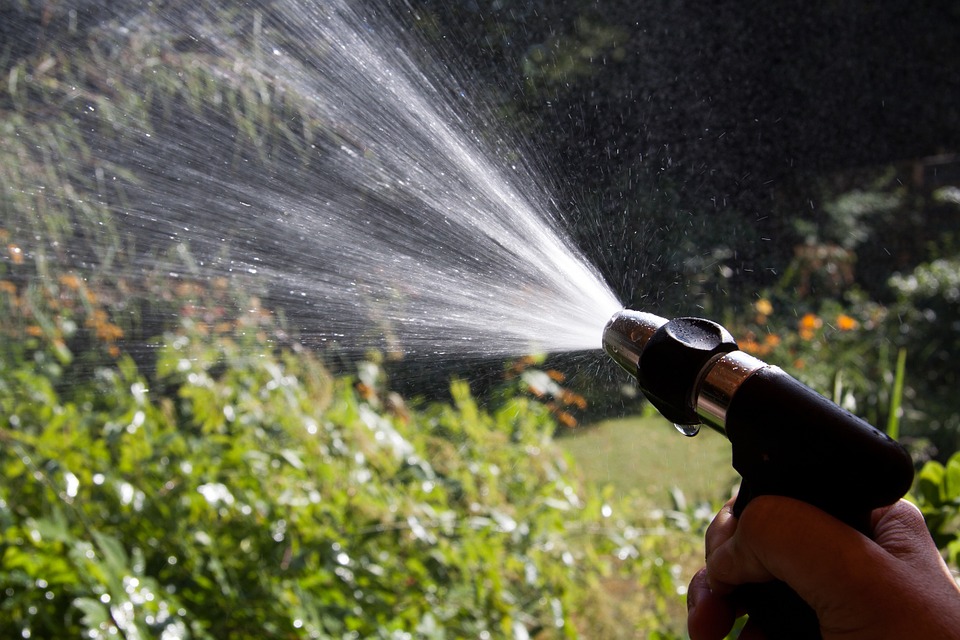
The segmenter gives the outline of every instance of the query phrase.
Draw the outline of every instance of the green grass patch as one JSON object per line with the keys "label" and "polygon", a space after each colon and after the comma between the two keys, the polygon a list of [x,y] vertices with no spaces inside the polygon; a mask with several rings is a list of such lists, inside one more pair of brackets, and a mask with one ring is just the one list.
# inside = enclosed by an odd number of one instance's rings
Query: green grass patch
{"label": "green grass patch", "polygon": [[672,489],[680,489],[689,501],[698,502],[705,501],[716,502],[729,496],[739,477],[731,465],[729,441],[709,429],[703,429],[698,436],[691,438],[683,436],[671,424],[659,417],[628,416],[601,422],[558,439],[558,443],[572,456],[587,482],[602,486],[611,485],[619,497],[634,493],[648,498],[655,504],[666,504]]}

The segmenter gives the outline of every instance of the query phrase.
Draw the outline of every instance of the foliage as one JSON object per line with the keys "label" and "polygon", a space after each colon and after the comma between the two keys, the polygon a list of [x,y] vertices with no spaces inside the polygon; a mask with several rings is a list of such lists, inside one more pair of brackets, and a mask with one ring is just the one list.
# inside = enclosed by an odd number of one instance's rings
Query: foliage
{"label": "foliage", "polygon": [[742,349],[786,369],[814,389],[876,425],[886,425],[893,400],[897,353],[887,330],[888,311],[885,307],[852,293],[844,300],[825,299],[809,311],[801,312],[793,301],[772,295],[759,298],[754,305],[753,314],[734,326]]}
{"label": "foliage", "polygon": [[532,46],[524,55],[522,63],[525,80],[534,92],[568,86],[579,78],[595,75],[598,61],[605,61],[608,57],[615,61],[622,61],[627,55],[623,45],[630,35],[621,27],[604,24],[587,16],[577,18],[572,34],[557,34],[542,44]]}
{"label": "foliage", "polygon": [[955,359],[960,347],[960,327],[955,319],[960,318],[960,259],[941,258],[918,266],[909,273],[892,276],[889,284],[899,297],[896,308],[900,334],[909,346],[908,371],[912,372],[911,380],[923,392],[916,403],[924,418],[926,432],[942,451],[950,453],[960,448],[960,412],[956,400],[956,389],[960,381],[960,366]]}
{"label": "foliage", "polygon": [[955,319],[960,313],[957,281],[960,265],[956,258],[940,258],[887,278],[888,301],[878,301],[853,283],[855,254],[838,246],[815,244],[802,246],[780,284],[757,297],[750,314],[738,313],[731,320],[740,338],[742,348],[789,370],[814,388],[877,425],[892,425],[895,418],[905,438],[929,443],[942,460],[960,447],[960,419],[953,392],[960,378],[954,356],[960,346]]}
{"label": "foliage", "polygon": [[923,513],[935,542],[943,552],[948,562],[955,568],[960,568],[960,453],[956,453],[944,464],[934,461],[927,462],[918,474],[915,491],[917,503]]}
{"label": "foliage", "polygon": [[[269,159],[288,154],[300,159],[325,130],[325,123],[309,119],[296,92],[286,91],[249,64],[240,64],[199,34],[175,32],[163,19],[143,17],[124,26],[108,20],[82,34],[53,32],[59,21],[43,27],[44,36],[19,57],[0,56],[0,127],[5,143],[0,148],[0,215],[25,236],[41,240],[24,258],[79,267],[97,263],[101,277],[116,272],[130,274],[141,270],[144,259],[183,249],[171,220],[144,220],[134,212],[149,210],[149,160],[170,152],[164,145],[171,131],[197,126],[213,137],[221,126],[234,147],[226,169],[236,172],[251,162],[262,172]],[[226,34],[244,29],[248,20],[229,10],[229,5],[206,17]],[[201,162],[202,150],[181,148],[176,162],[185,166]],[[170,3],[165,9],[171,17],[184,13],[186,3]],[[213,185],[220,165],[205,167],[205,178]],[[199,30],[205,23],[198,13],[195,17]],[[64,43],[86,51],[81,56]],[[232,238],[232,230],[224,229],[224,239]]]}
{"label": "foliage", "polygon": [[[158,342],[155,371],[145,376],[115,338],[87,322],[92,317],[112,327],[111,310],[91,291],[79,305],[73,281],[63,278],[59,289],[31,299],[7,280],[2,294],[15,332],[0,363],[0,405],[4,417],[0,455],[0,588],[6,593],[0,612],[2,634],[38,637],[467,637],[575,637],[584,630],[603,630],[604,637],[629,637],[635,629],[614,617],[608,589],[627,583],[643,602],[627,620],[676,637],[681,577],[675,558],[689,557],[700,529],[666,514],[644,515],[620,504],[615,517],[607,496],[583,488],[550,439],[556,426],[549,407],[521,393],[504,392],[494,411],[482,410],[463,381],[451,384],[452,402],[410,407],[382,387],[378,364],[367,362],[354,378],[332,378],[313,354],[288,345],[273,316],[248,299],[240,316],[222,312],[222,295],[198,285],[185,292],[177,322]],[[33,330],[50,317],[57,318],[48,329]]]}

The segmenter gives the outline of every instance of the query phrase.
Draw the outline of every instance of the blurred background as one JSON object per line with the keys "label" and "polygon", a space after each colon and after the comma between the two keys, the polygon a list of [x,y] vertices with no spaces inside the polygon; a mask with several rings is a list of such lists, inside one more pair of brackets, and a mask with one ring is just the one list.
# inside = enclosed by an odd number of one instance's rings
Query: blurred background
{"label": "blurred background", "polygon": [[[723,438],[711,433],[685,440],[646,406],[631,382],[597,354],[540,354],[510,359],[404,358],[402,349],[357,353],[304,340],[317,316],[270,285],[223,267],[267,250],[253,210],[248,224],[235,217],[212,242],[170,232],[163,218],[165,193],[183,198],[267,179],[304,160],[330,126],[255,70],[261,40],[282,2],[0,0],[0,468],[0,629],[10,637],[305,638],[684,638],[684,586],[699,562],[701,531],[737,482]],[[424,1],[355,3],[371,28],[403,34],[403,44],[503,156],[522,155],[563,212],[563,228],[626,305],[668,317],[698,314],[724,323],[747,351],[779,366],[902,441],[917,460],[916,499],[952,567],[960,553],[960,402],[960,84],[960,2],[786,3]],[[144,173],[145,157],[210,178],[187,186],[173,174]],[[186,132],[215,131],[230,147],[170,144]]]}

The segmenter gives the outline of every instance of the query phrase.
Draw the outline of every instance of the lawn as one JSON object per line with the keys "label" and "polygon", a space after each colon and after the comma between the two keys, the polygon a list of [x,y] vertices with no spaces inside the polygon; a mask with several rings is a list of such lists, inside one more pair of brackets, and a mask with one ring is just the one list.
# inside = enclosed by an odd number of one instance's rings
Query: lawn
{"label": "lawn", "polygon": [[578,430],[558,440],[559,444],[570,453],[588,482],[613,486],[619,497],[633,492],[649,498],[653,504],[664,505],[669,503],[671,489],[679,488],[689,501],[718,501],[729,496],[739,477],[730,464],[730,445],[726,439],[709,429],[703,429],[697,437],[689,438],[682,435],[669,423],[659,417],[628,416],[604,421]]}
{"label": "lawn", "polygon": [[[613,486],[614,513],[620,503],[630,504],[623,512],[653,514],[662,509],[669,510],[675,506],[671,492],[679,488],[689,505],[711,504],[694,521],[678,527],[679,519],[665,529],[651,528],[642,541],[636,542],[640,555],[623,563],[627,575],[609,575],[601,581],[608,596],[605,605],[610,611],[610,619],[619,621],[603,631],[605,637],[621,639],[640,637],[660,626],[665,635],[656,637],[684,637],[686,612],[683,588],[702,563],[702,531],[720,503],[729,496],[739,477],[730,465],[730,442],[707,428],[694,438],[685,437],[660,416],[628,416],[601,422],[569,432],[556,441],[568,452],[585,481],[598,487]],[[627,528],[631,523],[621,522],[618,526]],[[665,568],[658,571],[661,562]]]}

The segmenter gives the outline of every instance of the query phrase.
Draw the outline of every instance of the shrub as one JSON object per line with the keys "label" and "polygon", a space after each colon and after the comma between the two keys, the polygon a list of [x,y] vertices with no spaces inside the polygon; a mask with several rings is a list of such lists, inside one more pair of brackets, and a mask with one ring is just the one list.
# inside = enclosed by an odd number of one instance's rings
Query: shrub
{"label": "shrub", "polygon": [[770,295],[759,298],[755,304],[752,315],[734,327],[741,348],[783,368],[814,389],[881,428],[887,423],[891,406],[898,350],[895,343],[891,341],[888,327],[889,313],[886,308],[851,292],[845,299],[826,299],[811,307],[799,307],[787,297]]}
{"label": "shrub", "polygon": [[944,464],[934,461],[927,462],[918,474],[915,491],[917,503],[923,513],[934,540],[943,553],[948,562],[956,569],[960,568],[960,453],[956,453]]}
{"label": "shrub", "polygon": [[[330,376],[314,354],[280,343],[283,336],[272,316],[249,300],[236,318],[217,311],[216,296],[196,285],[173,327],[155,342],[156,369],[145,376],[112,334],[98,332],[90,317],[114,326],[110,311],[92,294],[67,319],[50,311],[78,290],[67,286],[28,305],[16,286],[2,295],[21,335],[0,362],[0,407],[6,419],[0,435],[1,634],[38,637],[425,638],[462,637],[576,637],[583,629],[603,630],[605,637],[629,637],[638,623],[667,637],[680,633],[677,559],[691,552],[697,534],[666,527],[668,515],[640,518],[624,504],[615,520],[607,498],[584,490],[550,438],[556,425],[550,408],[523,393],[501,395],[493,411],[480,407],[463,381],[451,384],[452,402],[413,407],[381,387],[378,364],[368,361],[354,378]],[[624,624],[609,597],[610,585],[625,583],[642,594],[644,604]],[[42,316],[75,331],[33,330]]]}
{"label": "shrub", "polygon": [[960,412],[957,407],[955,391],[960,380],[960,370],[955,355],[960,347],[960,273],[960,259],[939,259],[919,266],[909,273],[896,275],[890,279],[890,284],[898,296],[896,313],[899,337],[907,346],[909,357],[907,365],[911,383],[917,388],[917,397],[914,403],[918,416],[918,430],[922,430],[937,446],[943,458],[960,448]]}

